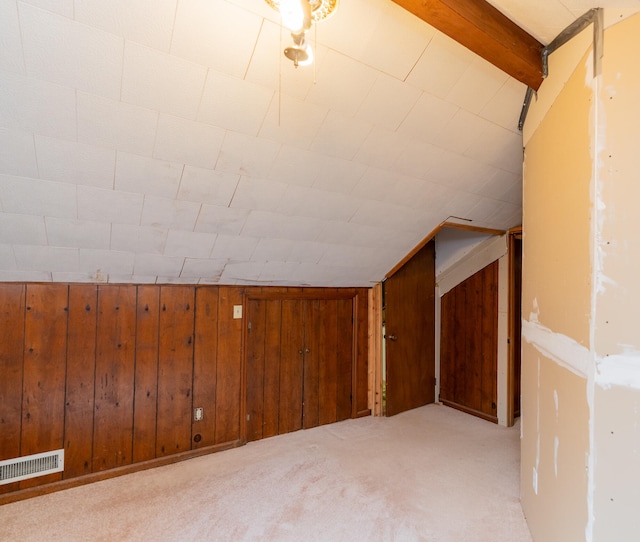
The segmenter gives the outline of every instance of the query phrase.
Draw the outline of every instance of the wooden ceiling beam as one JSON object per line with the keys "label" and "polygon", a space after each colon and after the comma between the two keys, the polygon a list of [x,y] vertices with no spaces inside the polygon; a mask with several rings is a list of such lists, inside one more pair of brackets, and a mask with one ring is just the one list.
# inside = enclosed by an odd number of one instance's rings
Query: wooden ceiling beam
{"label": "wooden ceiling beam", "polygon": [[543,45],[490,4],[483,0],[392,0],[397,4],[466,47],[505,72],[533,89],[537,91],[543,81],[542,62],[542,53]]}

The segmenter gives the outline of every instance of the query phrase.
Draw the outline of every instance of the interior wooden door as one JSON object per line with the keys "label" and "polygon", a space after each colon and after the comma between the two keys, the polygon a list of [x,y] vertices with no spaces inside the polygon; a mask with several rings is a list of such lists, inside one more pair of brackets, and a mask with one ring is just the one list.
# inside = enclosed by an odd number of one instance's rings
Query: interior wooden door
{"label": "interior wooden door", "polygon": [[440,393],[440,400],[447,405],[492,421],[497,422],[497,331],[498,309],[498,262],[496,261],[467,279],[447,293],[442,298],[440,373],[441,378]]}
{"label": "interior wooden door", "polygon": [[391,416],[435,401],[435,244],[432,240],[384,283],[386,360],[386,415]]}

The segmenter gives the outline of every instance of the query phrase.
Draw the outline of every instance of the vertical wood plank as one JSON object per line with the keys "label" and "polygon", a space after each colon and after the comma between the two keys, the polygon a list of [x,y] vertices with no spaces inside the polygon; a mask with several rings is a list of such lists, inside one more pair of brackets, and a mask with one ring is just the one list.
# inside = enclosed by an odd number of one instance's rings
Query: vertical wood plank
{"label": "vertical wood plank", "polygon": [[[195,327],[193,397],[194,407],[203,407],[203,419],[199,421],[194,421],[192,428],[192,448],[212,446],[215,442],[216,382],[218,331],[218,287],[208,286],[196,288],[196,304]],[[197,440],[197,435],[201,436]]]}
{"label": "vertical wood plank", "polygon": [[[367,289],[361,288],[355,291],[357,292],[353,301],[352,317],[353,315],[352,331],[355,342],[353,365],[353,384],[352,417],[369,415],[373,406],[369,401],[369,384],[368,380],[369,366],[369,321],[368,317],[369,311],[369,298]],[[381,344],[381,322],[377,330],[378,344]]]}
{"label": "vertical wood plank", "polygon": [[453,314],[452,309],[454,305],[452,302],[455,291],[449,291],[440,298],[441,308],[441,321],[440,360],[440,394],[438,400],[448,399],[452,393],[452,381],[451,377],[452,355],[452,348],[453,342],[450,336],[451,331],[453,328]]}
{"label": "vertical wood plank", "polygon": [[94,400],[97,311],[97,286],[73,284],[69,286],[69,303],[65,415],[64,439],[65,443],[65,462],[64,479],[92,473]]}
{"label": "vertical wood plank", "polygon": [[265,364],[266,307],[267,300],[253,299],[248,302],[247,317],[250,327],[247,331],[246,380],[246,412],[247,416],[246,431],[246,441],[253,441],[263,438],[264,408],[264,398],[265,384],[264,380]]}
{"label": "vertical wood plank", "polygon": [[485,268],[483,275],[483,285],[484,297],[482,302],[481,335],[482,365],[480,369],[480,380],[479,385],[481,392],[479,411],[497,417],[497,348],[498,302],[498,260]]}
{"label": "vertical wood plank", "polygon": [[319,424],[322,425],[335,422],[337,418],[338,386],[338,359],[340,355],[340,349],[336,346],[340,343],[339,335],[345,330],[338,330],[338,300],[321,300],[320,304],[321,308],[319,316],[320,322],[318,333],[318,342],[320,353],[319,382]]}
{"label": "vertical wood plank", "polygon": [[98,287],[98,307],[94,428],[93,463],[93,471],[100,471],[132,463],[134,382],[135,368],[136,286],[104,285]]}
{"label": "vertical wood plank", "polygon": [[483,305],[485,298],[485,290],[484,271],[475,274],[467,280],[467,294],[466,311],[467,343],[468,351],[465,378],[465,389],[461,403],[475,410],[482,411],[482,371],[484,354],[483,343],[483,317],[485,313]]}
{"label": "vertical wood plank", "polygon": [[265,316],[265,354],[264,387],[263,438],[279,434],[279,415],[281,347],[282,300],[269,300],[266,305]]}
{"label": "vertical wood plank", "polygon": [[457,398],[456,402],[462,399],[465,393],[465,387],[467,366],[466,362],[470,354],[470,350],[467,335],[468,329],[466,325],[466,313],[465,309],[467,302],[467,293],[468,283],[464,282],[456,288],[454,311],[454,326],[455,334],[453,364],[454,364],[453,375],[454,392],[453,397]]}
{"label": "vertical wood plank", "polygon": [[281,353],[280,376],[279,419],[279,434],[288,433],[302,428],[302,413],[303,343],[304,339],[303,332],[303,302],[299,300],[282,300]]}
{"label": "vertical wood plank", "polygon": [[347,419],[352,416],[352,380],[354,357],[353,344],[354,340],[353,299],[341,299],[337,301],[337,326],[338,330],[336,346],[337,358],[336,421]]}
{"label": "vertical wood plank", "polygon": [[[64,415],[68,302],[68,286],[61,284],[28,284],[26,290],[26,304],[22,422],[21,455],[28,455],[63,448],[64,444]],[[56,481],[62,479],[62,472],[20,482],[21,489]]]}
{"label": "vertical wood plank", "polygon": [[[23,380],[24,333],[25,327],[25,286],[21,284],[6,284],[0,284],[0,372],[1,376],[0,381],[0,460],[12,459],[20,456]],[[17,482],[0,486],[0,494],[17,490],[20,486]]]}
{"label": "vertical wood plank", "polygon": [[303,302],[304,337],[303,342],[303,389],[302,393],[303,401],[303,429],[319,426],[319,411],[320,401],[319,394],[320,362],[323,354],[320,343],[321,326],[327,301],[316,299],[310,299]]}
{"label": "vertical wood plank", "polygon": [[156,456],[159,457],[185,451],[191,448],[193,365],[194,310],[195,288],[188,286],[162,286],[160,292],[160,333],[159,352]]}
{"label": "vertical wood plank", "polygon": [[157,388],[158,374],[159,328],[159,310],[160,288],[154,285],[139,285],[137,289],[136,312],[135,365],[135,383],[133,433],[133,462],[140,462],[155,458],[156,444]]}
{"label": "vertical wood plank", "polygon": [[237,287],[220,287],[219,292],[218,319],[218,332],[216,396],[216,419],[215,438],[216,444],[235,441],[240,439],[240,421],[242,385],[242,324],[244,319],[233,319],[233,305],[242,305],[244,293],[242,289]]}

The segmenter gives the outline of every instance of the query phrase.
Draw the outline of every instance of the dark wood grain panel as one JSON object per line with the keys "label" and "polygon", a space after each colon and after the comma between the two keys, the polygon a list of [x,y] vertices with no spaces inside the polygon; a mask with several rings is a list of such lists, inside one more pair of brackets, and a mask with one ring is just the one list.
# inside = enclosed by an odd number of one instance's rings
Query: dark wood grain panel
{"label": "dark wood grain panel", "polygon": [[97,286],[73,284],[69,287],[69,310],[68,319],[66,389],[64,439],[65,445],[65,462],[64,479],[84,475],[92,472],[93,460],[93,432],[97,312]]}
{"label": "dark wood grain panel", "polygon": [[160,330],[158,384],[158,403],[156,449],[156,457],[182,452],[191,449],[193,365],[194,311],[195,291],[193,287],[181,286],[162,286],[160,292]]}
{"label": "dark wood grain panel", "polygon": [[[0,380],[0,460],[12,459],[20,456],[23,380],[23,368],[25,317],[25,286],[21,284],[0,284],[0,372],[2,376]],[[18,490],[19,483],[0,485],[0,494]]]}
{"label": "dark wood grain panel", "polygon": [[369,399],[368,395],[369,379],[369,323],[368,318],[369,312],[368,301],[369,303],[368,290],[364,288],[360,288],[356,290],[354,301],[354,329],[352,330],[355,336],[353,371],[353,386],[352,417],[371,415],[371,411],[368,403]]}
{"label": "dark wood grain panel", "polygon": [[282,300],[282,307],[280,377],[279,416],[279,434],[295,431],[302,428],[302,409],[303,397],[302,393],[304,336],[303,331],[303,306],[304,301],[294,300]]}
{"label": "dark wood grain panel", "polygon": [[482,365],[480,371],[480,406],[479,410],[497,418],[497,377],[498,315],[498,260],[483,270],[483,296],[481,312],[481,318],[482,326],[481,335]]}
{"label": "dark wood grain panel", "polygon": [[319,426],[319,407],[320,403],[319,392],[320,366],[321,354],[320,337],[323,312],[326,307],[326,301],[316,299],[303,301],[303,373],[303,386],[302,390],[303,404],[303,429]]}
{"label": "dark wood grain panel", "polygon": [[[25,324],[21,456],[64,448],[64,410],[67,336],[68,286],[61,284],[28,284],[26,290],[26,309]],[[62,472],[20,482],[21,489],[62,479]]]}
{"label": "dark wood grain panel", "polygon": [[233,319],[233,305],[243,305],[244,292],[241,288],[233,287],[220,287],[219,292],[218,319],[218,338],[216,396],[216,420],[215,437],[216,445],[240,439],[240,425],[242,390],[242,324],[244,319]]}
{"label": "dark wood grain panel", "polygon": [[453,373],[453,389],[454,397],[464,397],[466,386],[467,371],[470,349],[468,336],[469,330],[466,324],[466,312],[468,283],[462,283],[456,290],[456,304],[454,307],[454,333],[457,332],[457,336],[454,342]]}
{"label": "dark wood grain panel", "polygon": [[[338,328],[338,300],[320,300],[320,305],[318,337],[317,341],[320,352],[319,357],[321,361],[319,368],[318,382],[319,414],[319,426],[337,421],[338,395],[338,360],[341,355],[339,334],[345,331]],[[351,362],[349,358],[349,372],[351,369]]]}
{"label": "dark wood grain panel", "polygon": [[[218,302],[219,292],[218,287],[207,286],[197,288],[196,295],[194,361],[193,394],[193,406],[203,408],[203,419],[199,421],[193,421],[192,430],[192,449],[210,446],[215,443],[217,350],[218,338],[217,328],[218,324]],[[200,435],[199,440],[196,435]]]}
{"label": "dark wood grain panel", "polygon": [[455,332],[455,314],[454,310],[455,306],[455,289],[444,294],[441,298],[441,330],[440,353],[440,391],[439,400],[447,399],[453,395],[455,372],[447,369],[453,365],[454,355],[453,349],[456,341],[450,335]]}
{"label": "dark wood grain panel", "polygon": [[386,413],[391,416],[435,401],[434,377],[435,373],[435,255],[434,242],[430,241],[400,269],[384,282],[386,310],[386,368],[387,392]]}
{"label": "dark wood grain panel", "polygon": [[281,361],[281,337],[282,315],[282,300],[267,300],[265,315],[265,345],[264,390],[263,395],[264,399],[263,414],[263,438],[279,434],[280,369]]}
{"label": "dark wood grain panel", "polygon": [[266,308],[268,301],[260,299],[252,299],[247,302],[247,317],[248,323],[246,357],[246,441],[254,441],[263,438],[265,377],[266,317]]}
{"label": "dark wood grain panel", "polygon": [[160,290],[156,285],[142,285],[137,287],[136,311],[135,368],[134,418],[133,425],[133,462],[140,462],[155,458],[156,448],[157,391],[158,379]]}
{"label": "dark wood grain panel", "polygon": [[483,273],[478,273],[469,278],[467,286],[467,298],[465,307],[468,315],[472,315],[476,325],[467,325],[467,333],[468,337],[466,355],[467,362],[466,367],[464,395],[468,406],[475,410],[482,410],[482,370],[484,361],[483,338],[483,305],[485,301],[484,291],[486,287]]}
{"label": "dark wood grain panel", "polygon": [[336,421],[348,419],[352,413],[352,389],[353,345],[353,300],[337,300],[337,326],[338,332],[336,346],[336,373],[337,377],[336,400]]}
{"label": "dark wood grain panel", "polygon": [[442,297],[441,314],[441,382],[440,397],[443,403],[495,422],[497,418],[497,331],[498,309],[498,262],[496,261],[462,282]]}
{"label": "dark wood grain panel", "polygon": [[98,287],[98,304],[95,396],[93,463],[93,471],[104,470],[130,464],[132,460],[133,434],[133,422],[136,328],[136,286],[105,285]]}

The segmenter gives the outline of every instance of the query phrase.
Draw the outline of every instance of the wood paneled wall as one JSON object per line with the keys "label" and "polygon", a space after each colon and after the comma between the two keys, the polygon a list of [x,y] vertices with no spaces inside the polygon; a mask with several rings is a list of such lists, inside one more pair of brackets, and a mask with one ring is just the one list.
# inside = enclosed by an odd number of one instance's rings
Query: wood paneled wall
{"label": "wood paneled wall", "polygon": [[497,365],[498,293],[498,262],[496,261],[467,279],[444,295],[441,301],[441,309],[440,400],[445,404],[497,423]]}
{"label": "wood paneled wall", "polygon": [[[65,472],[0,486],[0,505],[37,486],[67,487],[65,481],[97,479],[183,458],[244,443],[244,404],[243,319],[233,319],[233,306],[245,304],[245,296],[253,292],[275,296],[294,289],[211,286],[0,283],[0,460],[63,448],[65,452]],[[352,416],[369,414],[367,407],[367,289],[343,289],[340,295],[353,300],[356,332]],[[204,408],[203,420],[193,421],[193,407]],[[310,289],[315,296],[325,294],[327,289]],[[295,289],[303,296],[306,289]]]}

